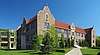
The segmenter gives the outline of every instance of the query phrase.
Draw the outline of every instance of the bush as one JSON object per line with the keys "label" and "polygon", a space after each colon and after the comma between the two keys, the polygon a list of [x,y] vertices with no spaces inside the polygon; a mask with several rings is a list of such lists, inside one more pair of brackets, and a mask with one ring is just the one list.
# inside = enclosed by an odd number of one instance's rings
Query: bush
{"label": "bush", "polygon": [[89,45],[87,41],[85,40],[79,40],[79,45],[83,47],[89,47]]}
{"label": "bush", "polygon": [[64,40],[64,36],[62,34],[60,42],[60,48],[64,48],[65,46]]}
{"label": "bush", "polygon": [[71,43],[71,47],[74,47],[74,40],[72,38]]}
{"label": "bush", "polygon": [[99,47],[100,47],[100,39],[96,39],[96,46]]}

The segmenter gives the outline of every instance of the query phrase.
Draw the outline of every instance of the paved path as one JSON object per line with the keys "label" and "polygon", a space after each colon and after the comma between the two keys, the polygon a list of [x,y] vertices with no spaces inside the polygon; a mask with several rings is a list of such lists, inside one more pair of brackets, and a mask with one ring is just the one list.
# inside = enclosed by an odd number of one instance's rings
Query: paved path
{"label": "paved path", "polygon": [[66,55],[82,55],[82,54],[79,48],[73,48],[72,50],[65,54]]}

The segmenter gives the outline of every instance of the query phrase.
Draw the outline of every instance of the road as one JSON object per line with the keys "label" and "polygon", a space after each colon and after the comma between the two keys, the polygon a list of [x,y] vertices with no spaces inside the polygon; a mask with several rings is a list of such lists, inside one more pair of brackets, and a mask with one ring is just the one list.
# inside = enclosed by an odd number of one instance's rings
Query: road
{"label": "road", "polygon": [[80,48],[73,48],[72,50],[65,54],[66,55],[82,55]]}

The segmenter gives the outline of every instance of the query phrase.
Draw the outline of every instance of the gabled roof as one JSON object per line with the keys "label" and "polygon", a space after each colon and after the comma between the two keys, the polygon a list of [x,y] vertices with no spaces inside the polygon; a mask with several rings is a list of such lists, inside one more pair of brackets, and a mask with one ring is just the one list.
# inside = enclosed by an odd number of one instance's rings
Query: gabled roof
{"label": "gabled roof", "polygon": [[26,20],[26,24],[31,24],[32,22],[32,20]]}
{"label": "gabled roof", "polygon": [[33,20],[35,20],[37,18],[37,14],[36,16],[33,16],[32,19],[26,20],[26,24],[31,24]]}
{"label": "gabled roof", "polygon": [[67,24],[63,23],[64,22],[55,21],[55,26],[56,28],[65,29],[69,29],[69,26],[71,25]]}

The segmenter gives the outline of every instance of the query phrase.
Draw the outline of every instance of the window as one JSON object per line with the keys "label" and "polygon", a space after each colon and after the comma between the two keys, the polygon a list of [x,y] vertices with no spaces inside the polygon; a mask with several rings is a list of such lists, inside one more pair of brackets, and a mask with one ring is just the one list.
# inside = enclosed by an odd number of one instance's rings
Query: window
{"label": "window", "polygon": [[6,43],[1,43],[1,46],[8,46],[8,44]]}
{"label": "window", "polygon": [[3,36],[7,36],[7,32],[1,32],[2,37]]}
{"label": "window", "polygon": [[68,35],[72,34],[71,33],[70,29],[69,31],[68,29]]}
{"label": "window", "polygon": [[72,32],[72,35],[74,35],[74,32]]}
{"label": "window", "polygon": [[60,32],[58,33],[62,32],[61,29],[57,29],[57,32]]}
{"label": "window", "polygon": [[14,37],[14,33],[10,33],[12,37],[13,35]]}
{"label": "window", "polygon": [[78,33],[75,34],[78,36]]}
{"label": "window", "polygon": [[94,39],[93,42],[94,44]]}
{"label": "window", "polygon": [[14,41],[14,38],[11,38],[11,41]]}
{"label": "window", "polygon": [[66,29],[65,31],[64,29],[64,33],[67,33]]}
{"label": "window", "polygon": [[45,15],[45,20],[48,21],[48,14]]}
{"label": "window", "polygon": [[81,37],[85,36],[84,35],[83,33]]}
{"label": "window", "polygon": [[35,27],[35,23],[32,23],[30,26],[30,30],[34,29]]}
{"label": "window", "polygon": [[45,28],[49,29],[50,28],[50,24],[46,22],[45,22],[44,26],[45,24]]}
{"label": "window", "polygon": [[8,38],[1,38],[2,41],[8,41]]}
{"label": "window", "polygon": [[48,22],[47,24],[47,29],[51,28],[50,27],[50,24]]}
{"label": "window", "polygon": [[47,26],[46,22],[44,22],[44,26]]}
{"label": "window", "polygon": [[80,33],[78,33],[78,36],[80,36]]}
{"label": "window", "polygon": [[48,15],[46,15],[46,21],[48,21]]}
{"label": "window", "polygon": [[93,39],[95,37],[94,33],[93,35]]}
{"label": "window", "polygon": [[11,43],[11,48],[13,48],[13,43]]}

